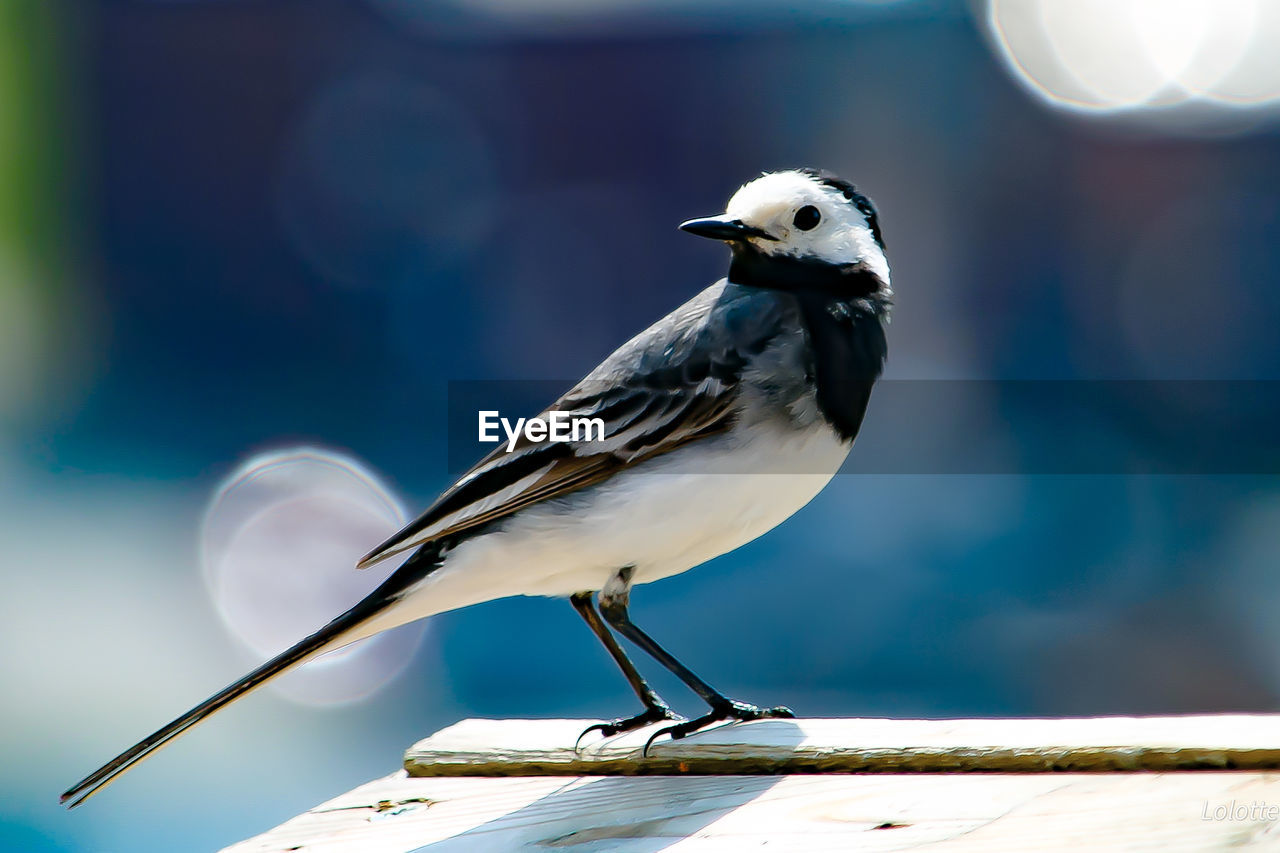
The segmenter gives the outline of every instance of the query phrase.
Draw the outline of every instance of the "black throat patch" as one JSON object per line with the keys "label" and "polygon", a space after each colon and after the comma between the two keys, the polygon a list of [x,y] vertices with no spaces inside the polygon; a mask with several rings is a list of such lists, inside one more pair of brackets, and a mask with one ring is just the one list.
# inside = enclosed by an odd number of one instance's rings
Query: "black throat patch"
{"label": "black throat patch", "polygon": [[888,317],[891,294],[884,282],[865,267],[855,264],[836,266],[806,259],[768,256],[747,246],[735,248],[728,278],[731,283],[784,292],[797,301],[809,346],[807,365],[815,386],[818,407],[833,429],[845,440],[852,440],[860,428],[875,380],[881,375],[887,354],[885,326]]}
{"label": "black throat patch", "polygon": [[787,256],[775,256],[764,253],[747,244],[735,245],[728,277],[732,283],[776,290],[823,293],[841,299],[857,299],[883,296],[886,302],[889,294],[885,285],[875,274],[861,264],[834,265],[812,259]]}

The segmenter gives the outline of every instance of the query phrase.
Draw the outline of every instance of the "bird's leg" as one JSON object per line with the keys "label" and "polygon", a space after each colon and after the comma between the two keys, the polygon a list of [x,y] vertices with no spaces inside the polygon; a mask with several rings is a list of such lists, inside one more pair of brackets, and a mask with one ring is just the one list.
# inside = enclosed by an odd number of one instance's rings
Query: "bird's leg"
{"label": "bird's leg", "polygon": [[581,592],[570,596],[570,602],[609,652],[645,708],[640,714],[590,726],[579,735],[575,748],[584,736],[593,731],[600,731],[605,738],[664,720],[681,720],[651,688],[602,621],[593,604],[591,592]]}
{"label": "bird's leg", "polygon": [[741,721],[765,718],[794,717],[794,712],[783,706],[762,708],[728,698],[708,684],[677,660],[630,620],[628,612],[630,584],[633,568],[629,567],[620,571],[606,586],[600,596],[600,613],[614,629],[634,643],[679,678],[711,707],[710,712],[704,716],[661,729],[650,738],[645,747],[645,754],[655,740],[664,733],[678,739],[714,723],[730,719]]}

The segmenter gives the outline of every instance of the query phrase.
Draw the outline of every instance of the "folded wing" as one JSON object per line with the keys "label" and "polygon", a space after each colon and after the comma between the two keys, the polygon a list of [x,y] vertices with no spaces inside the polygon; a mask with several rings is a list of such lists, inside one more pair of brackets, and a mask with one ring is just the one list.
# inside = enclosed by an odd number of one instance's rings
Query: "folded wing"
{"label": "folded wing", "polygon": [[[597,484],[625,468],[729,429],[737,415],[742,371],[752,356],[760,353],[779,332],[779,319],[775,312],[752,310],[740,288],[713,287],[620,349],[599,368],[541,413],[559,411],[575,418],[600,418],[605,426],[603,440],[534,443],[522,435],[511,453],[503,445],[484,457],[417,519],[369,553],[357,564],[362,568],[434,540],[450,537],[506,517],[526,507]],[[725,334],[724,312],[751,318]]]}

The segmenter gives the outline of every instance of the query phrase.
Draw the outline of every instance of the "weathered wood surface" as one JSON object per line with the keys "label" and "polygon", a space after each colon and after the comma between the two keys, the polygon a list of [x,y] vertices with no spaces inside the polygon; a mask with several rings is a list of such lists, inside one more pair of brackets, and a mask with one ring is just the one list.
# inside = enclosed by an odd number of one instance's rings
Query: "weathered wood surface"
{"label": "weathered wood surface", "polygon": [[564,850],[597,853],[788,851],[948,851],[962,853],[1046,851],[1194,851],[1280,848],[1280,824],[1260,810],[1229,820],[1223,810],[1280,803],[1280,776],[1264,773],[1208,771],[1170,774],[881,774],[877,775],[413,778],[402,773],[362,786],[229,851],[321,853],[439,853]]}
{"label": "weathered wood surface", "polygon": [[575,752],[574,740],[592,720],[464,720],[412,746],[405,756],[405,769],[412,776],[503,775],[779,774],[841,772],[970,772],[1115,771],[1195,769],[1280,769],[1280,717],[1237,715],[1130,718],[913,720],[865,719],[764,720],[709,729],[679,741],[659,739],[642,759],[640,750],[659,726],[606,739],[589,735]]}
{"label": "weathered wood surface", "polygon": [[[1001,772],[997,764],[1015,756],[1045,755],[1035,767],[1042,770],[1081,761],[1138,770],[1150,759],[1186,767],[1221,766],[1277,754],[1277,717],[1218,716],[1144,719],[952,721],[826,720],[765,721],[707,732],[676,744],[656,745],[653,755],[702,745],[723,754],[720,767],[728,767],[736,743],[756,775],[604,775],[617,769],[570,775],[565,762],[596,759],[611,768],[624,759],[611,751],[638,748],[645,734],[626,735],[612,743],[584,744],[584,758],[569,758],[573,739],[588,721],[464,721],[414,746],[405,760],[416,767],[428,756],[452,766],[445,776],[415,777],[401,771],[342,795],[264,834],[228,849],[235,852],[306,851],[310,853],[547,850],[725,853],[756,849],[789,851],[900,850],[962,851],[1280,849],[1280,773],[1208,770],[1157,773]],[[764,761],[786,762],[800,750],[873,755],[877,774],[842,772],[763,776]],[[988,770],[984,773],[949,773],[892,771],[886,755],[916,763],[922,753],[946,756],[953,770]],[[467,761],[488,775],[460,775]]]}

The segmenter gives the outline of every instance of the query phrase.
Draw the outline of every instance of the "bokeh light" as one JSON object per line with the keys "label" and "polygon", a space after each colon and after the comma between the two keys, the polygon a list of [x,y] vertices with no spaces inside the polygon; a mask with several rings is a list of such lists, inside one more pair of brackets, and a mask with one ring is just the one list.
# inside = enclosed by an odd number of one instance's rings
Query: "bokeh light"
{"label": "bokeh light", "polygon": [[986,19],[990,32],[1012,74],[1039,98],[1054,106],[1079,111],[1137,117],[1155,124],[1190,127],[1241,121],[1241,108],[1272,114],[1280,100],[1280,64],[1274,61],[1274,47],[1280,37],[1280,8],[1270,0],[988,0]]}
{"label": "bokeh light", "polygon": [[[204,518],[201,545],[202,564],[210,594],[227,628],[259,657],[273,656],[350,607],[390,574],[397,560],[360,572],[353,567],[356,559],[405,523],[403,510],[376,476],[355,460],[329,451],[306,448],[267,453],[248,460],[219,487]],[[281,693],[297,701],[320,704],[349,701],[368,695],[394,678],[412,659],[426,628],[420,621],[332,652],[273,682]]]}

